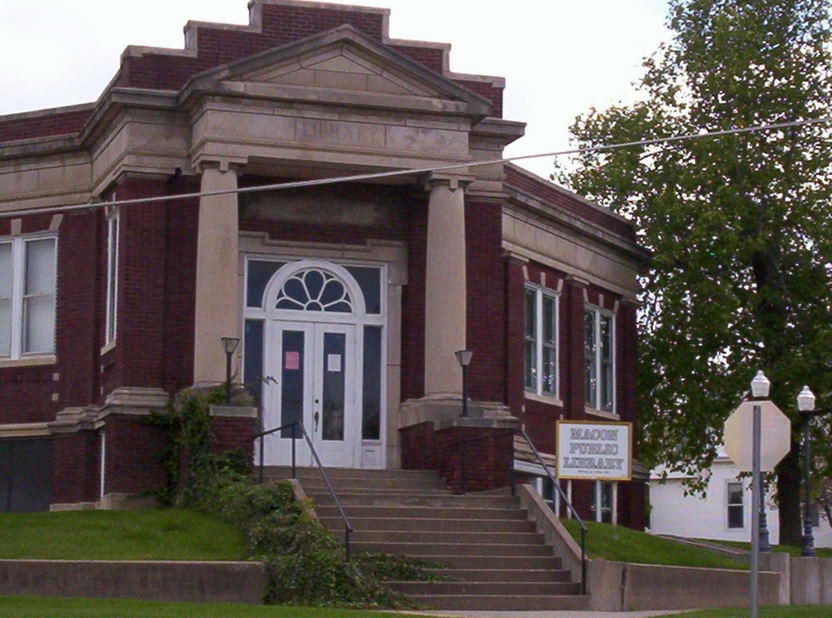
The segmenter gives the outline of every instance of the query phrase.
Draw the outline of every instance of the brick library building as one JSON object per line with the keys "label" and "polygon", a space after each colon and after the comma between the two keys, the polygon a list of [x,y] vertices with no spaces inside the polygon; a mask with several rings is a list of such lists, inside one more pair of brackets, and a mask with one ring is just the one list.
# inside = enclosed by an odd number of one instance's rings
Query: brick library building
{"label": "brick library building", "polygon": [[[300,420],[325,467],[363,469],[434,469],[450,489],[482,490],[504,486],[511,471],[560,509],[548,471],[556,477],[556,421],[636,422],[636,272],[646,256],[629,221],[513,164],[499,163],[505,146],[523,137],[524,123],[502,117],[504,78],[451,72],[448,44],[389,38],[389,10],[289,0],[252,0],[248,25],[188,22],[182,50],[127,46],[116,75],[94,103],[0,116],[0,510],[26,511],[118,507],[164,483],[164,434],[144,420],[184,388],[224,383],[230,356],[233,380],[255,392],[253,407],[218,406],[211,411],[217,447],[243,449],[255,464],[287,465],[291,454],[290,434],[280,430],[255,445],[255,433]],[[556,480],[584,519],[644,527],[644,475],[636,454],[630,481]],[[296,455],[300,466],[312,465],[310,448],[300,441]],[[222,337],[240,341],[227,356]]]}

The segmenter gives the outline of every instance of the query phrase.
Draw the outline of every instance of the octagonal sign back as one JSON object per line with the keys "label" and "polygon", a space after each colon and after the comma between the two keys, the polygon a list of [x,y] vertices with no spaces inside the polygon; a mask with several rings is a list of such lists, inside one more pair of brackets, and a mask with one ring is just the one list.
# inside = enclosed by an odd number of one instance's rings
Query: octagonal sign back
{"label": "octagonal sign back", "polygon": [[790,450],[791,442],[791,422],[772,401],[747,401],[740,404],[724,423],[724,442],[725,452],[742,471],[752,471],[753,405],[759,405],[761,409],[761,470],[765,472],[771,471]]}

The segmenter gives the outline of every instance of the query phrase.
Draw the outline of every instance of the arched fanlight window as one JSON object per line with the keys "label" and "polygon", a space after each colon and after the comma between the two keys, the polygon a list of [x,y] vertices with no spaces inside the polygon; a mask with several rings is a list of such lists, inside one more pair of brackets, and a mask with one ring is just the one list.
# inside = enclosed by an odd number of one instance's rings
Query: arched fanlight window
{"label": "arched fanlight window", "polygon": [[275,306],[276,309],[346,313],[354,313],[354,304],[346,287],[340,279],[329,273],[318,269],[310,268],[295,273],[286,280],[278,294]]}

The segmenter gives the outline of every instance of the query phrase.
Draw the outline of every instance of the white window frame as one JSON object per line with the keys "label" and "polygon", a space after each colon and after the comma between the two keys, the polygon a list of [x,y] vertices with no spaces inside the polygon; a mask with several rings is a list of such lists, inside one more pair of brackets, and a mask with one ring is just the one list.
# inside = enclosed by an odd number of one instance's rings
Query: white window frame
{"label": "white window frame", "polygon": [[[616,355],[617,348],[616,333],[616,317],[614,312],[592,305],[585,305],[584,321],[586,318],[586,313],[593,314],[595,346],[594,359],[596,382],[593,389],[594,401],[588,399],[585,403],[586,408],[608,414],[617,415],[617,393],[616,384],[617,380]],[[599,401],[602,390],[601,386],[602,374],[602,358],[600,341],[601,335],[601,320],[602,316],[610,319],[610,343],[611,383],[610,387],[611,399],[611,404],[609,408],[602,407]],[[584,347],[584,354],[586,354],[586,341]]]}
{"label": "white window frame", "polygon": [[595,522],[603,523],[602,493],[604,485],[611,486],[610,523],[616,526],[617,522],[618,483],[614,481],[609,481],[595,480],[593,483],[593,501],[590,506],[594,517]]}
{"label": "white window frame", "polygon": [[[731,530],[742,530],[746,528],[745,518],[746,516],[746,497],[745,499],[746,488],[745,484],[739,480],[731,480],[726,483],[726,508],[725,512],[726,520],[726,529]],[[740,507],[741,511],[740,526],[731,526],[731,519],[730,515],[731,507]],[[740,503],[731,503],[731,485],[738,485],[740,488]]]}
{"label": "white window frame", "polygon": [[[523,350],[524,376],[523,383],[525,393],[547,398],[559,400],[559,378],[560,370],[559,355],[560,351],[559,330],[560,326],[559,305],[560,295],[554,290],[544,287],[526,284],[524,288],[523,305],[524,303],[523,318],[524,322],[523,337],[524,352]],[[534,374],[534,384],[531,389],[526,383],[525,349],[526,341],[526,292],[534,292],[534,309],[535,321],[534,350],[535,365],[533,370]],[[554,348],[554,387],[552,392],[544,390],[543,361],[543,352],[546,347]],[[543,320],[543,307],[544,297],[552,300],[554,304],[553,310],[554,320],[553,330],[554,336],[554,341],[551,345],[543,340],[544,329]]]}
{"label": "white window frame", "polygon": [[120,241],[119,237],[120,225],[120,210],[114,206],[107,216],[107,270],[106,293],[105,330],[105,347],[115,342],[117,335],[118,289],[119,285],[118,266],[120,251]]}
{"label": "white window frame", "polygon": [[53,337],[51,349],[27,352],[23,350],[24,343],[25,319],[24,310],[26,266],[26,247],[29,242],[45,240],[54,240],[53,258],[54,262],[55,284],[52,294],[55,311],[57,310],[57,262],[58,244],[57,235],[53,233],[39,234],[0,238],[0,245],[11,245],[11,265],[12,275],[11,298],[11,334],[9,355],[0,355],[0,359],[7,360],[18,360],[27,358],[50,357],[55,355],[55,323],[52,327]]}

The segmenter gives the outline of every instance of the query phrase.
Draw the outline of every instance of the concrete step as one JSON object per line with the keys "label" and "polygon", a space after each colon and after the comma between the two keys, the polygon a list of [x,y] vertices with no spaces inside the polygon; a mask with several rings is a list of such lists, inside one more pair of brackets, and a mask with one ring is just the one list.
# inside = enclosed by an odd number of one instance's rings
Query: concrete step
{"label": "concrete step", "polygon": [[497,557],[505,558],[512,557],[553,557],[552,548],[543,544],[530,545],[483,543],[443,543],[381,542],[356,542],[352,544],[356,550],[361,551],[382,552],[400,554],[411,556],[418,554],[424,556],[446,556]]}
{"label": "concrete step", "polygon": [[452,574],[455,569],[464,570],[478,569],[495,570],[539,570],[543,569],[552,570],[561,569],[562,565],[561,559],[554,556],[526,556],[482,555],[437,554],[431,555],[412,552],[407,554],[410,558],[437,563],[450,567]]}
{"label": "concrete step", "polygon": [[571,582],[571,572],[566,569],[501,569],[425,569],[425,571],[437,577],[463,581],[480,582]]}
{"label": "concrete step", "polygon": [[[339,479],[367,479],[371,480],[388,479],[436,480],[440,478],[437,472],[432,470],[370,469],[358,469],[326,467],[326,474],[330,480]],[[285,479],[291,477],[291,468],[283,466],[264,466],[264,478],[273,479]],[[297,478],[301,480],[308,479],[321,479],[321,474],[318,468],[304,468],[298,467],[296,471]]]}
{"label": "concrete step", "polygon": [[[448,507],[416,505],[402,506],[392,505],[369,505],[359,506],[351,505],[347,513],[351,519],[364,517],[379,518],[387,517],[392,518],[429,519],[464,519],[468,517],[474,519],[526,521],[527,514],[525,510],[487,507],[468,508],[457,506]],[[319,517],[340,517],[337,507],[332,503],[315,505],[315,510]]]}
{"label": "concrete step", "polygon": [[391,588],[405,595],[474,595],[478,596],[525,595],[575,595],[579,593],[580,585],[569,582],[482,582],[460,581],[434,582],[411,582],[393,581],[387,583]]}
{"label": "concrete step", "polygon": [[[544,545],[544,536],[538,533],[468,532],[406,531],[364,530],[356,527],[355,523],[351,522],[356,531],[351,538],[356,543],[364,542],[383,543],[422,543],[431,544],[435,543],[450,544],[487,544],[491,543],[501,545],[511,544],[522,545]],[[344,527],[342,522],[333,526],[330,531],[336,532]]]}
{"label": "concrete step", "polygon": [[[498,532],[505,533],[512,532],[523,533],[536,531],[534,523],[528,520],[512,519],[469,519],[398,517],[352,517],[352,510],[349,515],[354,528],[360,531],[379,531],[383,530],[419,532],[423,531],[442,532]],[[343,522],[340,517],[321,517],[321,524],[330,529],[336,528],[341,529]]]}
{"label": "concrete step", "polygon": [[589,609],[588,598],[579,595],[437,595],[425,594],[427,595],[407,595],[415,602],[433,609],[483,611],[540,611],[551,610],[576,611]]}
{"label": "concrete step", "polygon": [[[444,482],[439,478],[389,478],[385,477],[371,478],[336,477],[328,479],[337,491],[385,491],[389,492],[400,491],[404,492],[411,491],[424,491],[447,492]],[[303,477],[299,479],[306,492],[319,491],[327,491],[326,483],[319,477]]]}
{"label": "concrete step", "polygon": [[[474,496],[470,495],[460,496],[451,495],[443,492],[419,492],[409,493],[397,492],[393,493],[353,492],[346,493],[338,492],[338,498],[344,506],[412,506],[483,508],[507,508],[519,504],[515,497]],[[316,493],[307,493],[315,504],[321,506],[334,504],[334,500],[329,493]]]}

